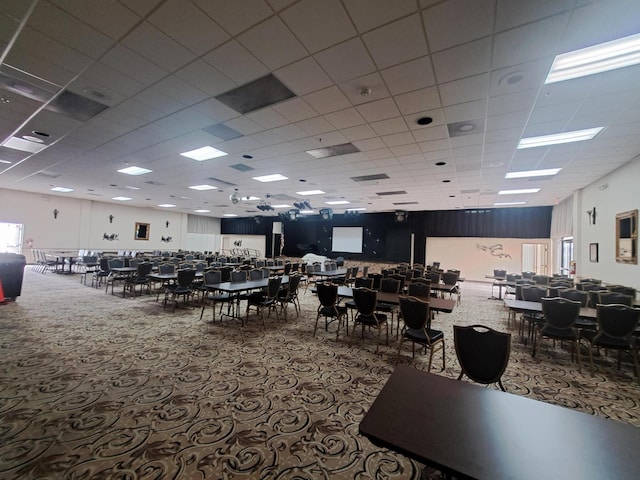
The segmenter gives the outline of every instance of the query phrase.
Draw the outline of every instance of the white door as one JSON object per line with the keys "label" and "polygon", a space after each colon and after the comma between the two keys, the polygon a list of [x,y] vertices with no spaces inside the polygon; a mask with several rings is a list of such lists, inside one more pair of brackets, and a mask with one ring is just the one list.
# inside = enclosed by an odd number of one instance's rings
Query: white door
{"label": "white door", "polygon": [[548,244],[522,244],[522,271],[532,271],[540,275],[548,275]]}
{"label": "white door", "polygon": [[23,224],[4,223],[0,223],[0,252],[22,254]]}

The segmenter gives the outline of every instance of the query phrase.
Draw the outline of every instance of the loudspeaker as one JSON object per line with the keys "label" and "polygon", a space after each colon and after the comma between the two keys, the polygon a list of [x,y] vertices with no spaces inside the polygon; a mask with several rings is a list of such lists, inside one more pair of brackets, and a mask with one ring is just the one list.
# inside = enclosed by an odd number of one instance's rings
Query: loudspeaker
{"label": "loudspeaker", "polygon": [[396,210],[395,213],[395,221],[398,223],[405,223],[407,222],[408,212],[403,210]]}

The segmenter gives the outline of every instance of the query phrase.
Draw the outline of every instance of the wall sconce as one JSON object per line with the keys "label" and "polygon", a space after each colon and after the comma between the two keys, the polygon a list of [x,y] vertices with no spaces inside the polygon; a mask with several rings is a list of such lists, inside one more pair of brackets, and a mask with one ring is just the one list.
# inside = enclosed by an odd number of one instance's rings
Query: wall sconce
{"label": "wall sconce", "polygon": [[109,215],[109,219],[110,223],[113,223],[114,216],[113,215]]}
{"label": "wall sconce", "polygon": [[166,228],[168,228],[170,223],[171,222],[167,221],[165,223]]}
{"label": "wall sconce", "polygon": [[595,225],[596,223],[596,208],[595,205],[592,209],[587,211],[587,213],[589,217],[589,224]]}
{"label": "wall sconce", "polygon": [[53,212],[54,219],[57,219],[58,213],[59,215],[59,211],[58,209],[54,209]]}

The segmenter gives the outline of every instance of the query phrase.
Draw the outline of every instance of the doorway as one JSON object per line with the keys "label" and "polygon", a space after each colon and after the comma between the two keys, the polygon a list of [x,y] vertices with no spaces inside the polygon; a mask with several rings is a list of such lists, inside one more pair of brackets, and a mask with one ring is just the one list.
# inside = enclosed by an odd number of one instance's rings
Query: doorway
{"label": "doorway", "polygon": [[540,275],[548,275],[548,244],[527,244],[522,244],[522,271],[532,271]]}
{"label": "doorway", "polygon": [[21,254],[22,252],[23,234],[24,228],[22,224],[6,223],[0,223],[0,252]]}
{"label": "doorway", "polygon": [[573,237],[563,237],[562,240],[562,246],[561,259],[560,272],[563,274],[570,274],[572,270],[571,267],[571,263],[573,260]]}

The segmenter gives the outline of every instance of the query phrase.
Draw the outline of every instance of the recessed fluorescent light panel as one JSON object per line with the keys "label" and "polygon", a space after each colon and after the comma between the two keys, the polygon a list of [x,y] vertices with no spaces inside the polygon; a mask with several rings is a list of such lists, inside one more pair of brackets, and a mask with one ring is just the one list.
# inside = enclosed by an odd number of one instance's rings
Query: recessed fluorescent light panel
{"label": "recessed fluorescent light panel", "polygon": [[295,193],[302,196],[318,195],[321,194],[325,194],[325,192],[321,190],[311,190],[307,191],[300,191]]}
{"label": "recessed fluorescent light panel", "polygon": [[549,176],[556,175],[562,168],[554,168],[552,169],[545,169],[525,171],[508,172],[505,176],[506,179],[513,178],[523,178],[543,176]]}
{"label": "recessed fluorescent light panel", "polygon": [[6,160],[4,160],[0,159],[0,163],[5,164],[10,164],[13,162]]}
{"label": "recessed fluorescent light panel", "polygon": [[535,193],[540,192],[540,188],[531,188],[529,189],[524,189],[506,190],[502,190],[497,193],[500,195],[520,194]]}
{"label": "recessed fluorescent light panel", "polygon": [[631,36],[596,45],[556,56],[545,82],[547,84],[577,78],[633,65],[640,63],[640,33]]}
{"label": "recessed fluorescent light panel", "polygon": [[64,187],[55,187],[50,189],[52,190],[51,191],[66,193],[71,192],[75,189]]}
{"label": "recessed fluorescent light panel", "polygon": [[194,212],[199,213],[209,213],[210,211],[211,210],[203,209],[196,209],[198,210],[194,210]]}
{"label": "recessed fluorescent light panel", "polygon": [[366,211],[366,208],[364,207],[357,207],[353,208],[350,208],[349,211]]}
{"label": "recessed fluorescent light panel", "polygon": [[339,205],[350,204],[350,202],[345,200],[339,200],[335,201],[330,201],[324,202],[328,205]]}
{"label": "recessed fluorescent light panel", "polygon": [[256,177],[251,177],[255,180],[262,182],[270,182],[283,180],[287,180],[289,178],[280,174],[271,174],[273,175],[268,175]]}
{"label": "recessed fluorescent light panel", "polygon": [[291,205],[285,204],[281,204],[277,205],[272,205],[273,208],[291,208]]}
{"label": "recessed fluorescent light panel", "polygon": [[112,197],[113,200],[122,201],[127,201],[132,200],[132,198],[123,196]]}
{"label": "recessed fluorescent light panel", "polygon": [[167,208],[175,207],[177,205],[171,204],[159,204],[158,207]]}
{"label": "recessed fluorescent light panel", "polygon": [[198,161],[202,161],[211,159],[227,155],[227,153],[210,146],[206,146],[194,150],[180,153],[180,155],[197,160]]}
{"label": "recessed fluorescent light panel", "polygon": [[534,137],[522,138],[517,148],[522,149],[560,144],[569,143],[580,141],[589,140],[595,137],[604,127],[597,127],[588,129]]}
{"label": "recessed fluorescent light panel", "polygon": [[118,172],[130,175],[140,175],[152,172],[152,170],[147,169],[140,167],[135,166],[132,166],[121,169],[119,169]]}
{"label": "recessed fluorescent light panel", "polygon": [[224,217],[236,217],[239,215],[235,214],[227,213],[228,214],[223,214]]}
{"label": "recessed fluorescent light panel", "polygon": [[523,201],[519,201],[521,202],[498,202],[494,203],[494,206],[506,206],[519,205],[523,205],[527,203]]}
{"label": "recessed fluorescent light panel", "polygon": [[189,186],[188,188],[196,190],[201,190],[199,191],[208,190],[217,189],[217,187],[206,184],[201,185]]}

